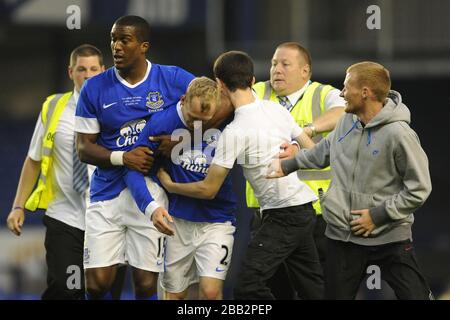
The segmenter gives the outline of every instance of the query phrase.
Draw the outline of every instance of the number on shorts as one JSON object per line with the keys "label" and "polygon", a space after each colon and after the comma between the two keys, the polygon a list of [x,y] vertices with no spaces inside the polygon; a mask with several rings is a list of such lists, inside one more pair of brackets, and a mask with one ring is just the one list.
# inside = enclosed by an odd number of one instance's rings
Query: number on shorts
{"label": "number on shorts", "polygon": [[162,258],[165,250],[165,237],[159,237],[158,240],[158,252],[157,257]]}
{"label": "number on shorts", "polygon": [[228,256],[229,250],[227,246],[226,245],[222,245],[222,248],[225,249],[225,254],[221,261],[220,260],[220,264],[225,265],[225,266],[229,263],[227,262],[226,261],[226,260]]}

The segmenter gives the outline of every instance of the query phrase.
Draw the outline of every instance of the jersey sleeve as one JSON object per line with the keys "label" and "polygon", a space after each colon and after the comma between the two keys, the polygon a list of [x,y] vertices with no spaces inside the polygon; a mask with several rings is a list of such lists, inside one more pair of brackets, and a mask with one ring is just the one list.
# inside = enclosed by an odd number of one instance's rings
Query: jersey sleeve
{"label": "jersey sleeve", "polygon": [[100,132],[100,125],[98,121],[98,116],[97,109],[92,100],[89,94],[89,81],[83,87],[80,94],[77,104],[76,110],[75,125],[75,132],[85,133],[90,134],[95,134]]}
{"label": "jersey sleeve", "polygon": [[[160,206],[153,198],[146,184],[144,175],[137,171],[126,169],[124,180],[132,196],[140,210],[144,213],[151,215],[156,208]],[[160,143],[150,141],[149,137],[153,135],[158,135],[159,130],[157,123],[159,121],[154,121],[155,115],[153,115],[146,124],[133,148],[142,147],[142,146],[150,148],[152,150],[156,150]]]}
{"label": "jersey sleeve", "polygon": [[158,148],[160,143],[158,142],[153,142],[149,140],[150,135],[151,136],[156,136],[160,134],[157,123],[159,121],[156,121],[152,120],[158,115],[153,115],[147,122],[144,128],[140,134],[139,135],[138,139],[134,145],[133,144],[133,149],[144,146],[149,148],[153,151],[157,149]]}
{"label": "jersey sleeve", "polygon": [[146,184],[144,175],[137,171],[126,169],[124,177],[125,183],[140,210],[144,213],[151,215],[156,208],[160,206],[153,198]]}
{"label": "jersey sleeve", "polygon": [[177,90],[178,88],[180,97],[185,94],[190,83],[195,77],[194,75],[187,71],[181,68],[177,68],[175,73],[174,76],[174,83],[176,84],[176,88]]}

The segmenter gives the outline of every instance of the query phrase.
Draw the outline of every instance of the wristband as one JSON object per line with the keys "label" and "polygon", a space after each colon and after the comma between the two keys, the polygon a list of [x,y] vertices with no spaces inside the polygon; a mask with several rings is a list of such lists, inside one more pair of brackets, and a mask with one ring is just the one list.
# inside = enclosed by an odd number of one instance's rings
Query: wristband
{"label": "wristband", "polygon": [[16,206],[12,209],[14,210],[21,209],[23,211],[25,211],[23,207],[19,206]]}
{"label": "wristband", "polygon": [[314,125],[310,125],[308,126],[311,130],[311,137],[313,137],[317,135],[317,133]]}
{"label": "wristband", "polygon": [[300,150],[300,146],[298,142],[294,140],[289,143],[292,145],[296,145]]}
{"label": "wristband", "polygon": [[112,165],[117,166],[123,166],[123,156],[125,152],[123,151],[112,151],[110,155],[110,161]]}

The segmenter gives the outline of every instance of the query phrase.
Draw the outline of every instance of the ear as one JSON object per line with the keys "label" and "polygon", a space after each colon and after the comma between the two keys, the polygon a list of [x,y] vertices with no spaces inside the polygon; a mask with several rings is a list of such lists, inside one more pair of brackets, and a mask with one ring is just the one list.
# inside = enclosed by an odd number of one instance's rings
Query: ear
{"label": "ear", "polygon": [[363,87],[361,93],[363,99],[368,99],[366,98],[370,97],[371,93],[370,89],[367,87]]}
{"label": "ear", "polygon": [[102,72],[105,71],[105,66],[103,65],[101,65],[101,70]]}
{"label": "ear", "polygon": [[216,78],[216,81],[218,85],[218,88],[223,91],[223,90],[227,90],[228,89],[226,85],[223,81],[218,78]]}
{"label": "ear", "polygon": [[303,73],[305,77],[309,78],[310,77],[310,73],[311,69],[309,64],[305,64],[302,69],[302,73]]}
{"label": "ear", "polygon": [[73,80],[73,69],[69,64],[68,69],[68,74],[70,79]]}
{"label": "ear", "polygon": [[256,80],[254,76],[253,76],[251,85],[253,88],[254,83],[255,85]]}
{"label": "ear", "polygon": [[150,48],[150,43],[148,42],[142,42],[140,48],[141,46],[141,52],[144,54],[146,54]]}

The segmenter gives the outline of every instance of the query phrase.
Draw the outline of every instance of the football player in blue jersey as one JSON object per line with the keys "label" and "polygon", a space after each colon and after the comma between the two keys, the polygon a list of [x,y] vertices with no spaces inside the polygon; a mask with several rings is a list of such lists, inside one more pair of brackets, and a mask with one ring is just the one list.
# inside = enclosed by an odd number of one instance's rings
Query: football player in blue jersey
{"label": "football player in blue jersey", "polygon": [[[154,64],[145,58],[150,45],[149,40],[150,27],[143,18],[136,16],[124,16],[115,21],[111,31],[111,48],[114,60],[114,66],[103,73],[88,80],[82,88],[77,106],[75,130],[78,134],[78,153],[81,161],[98,166],[93,175],[90,192],[91,203],[86,212],[86,228],[84,248],[84,263],[86,282],[87,297],[94,299],[105,299],[109,298],[107,293],[115,277],[118,264],[128,263],[132,267],[136,299],[148,299],[155,293],[158,274],[162,269],[162,245],[164,237],[153,225],[148,217],[140,214],[123,180],[122,166],[147,173],[152,164],[152,152],[147,148],[132,148],[144,126],[151,116],[176,104],[184,93],[194,76],[179,67]],[[164,191],[154,183],[152,193],[163,204],[167,202]]]}
{"label": "football player in blue jersey", "polygon": [[[202,299],[221,299],[223,286],[230,263],[234,240],[236,203],[236,198],[232,190],[231,177],[228,176],[215,198],[211,200],[201,200],[174,194],[170,196],[168,211],[154,199],[153,189],[147,189],[150,179],[138,171],[126,170],[125,180],[141,211],[150,216],[158,230],[171,236],[166,239],[165,262],[165,271],[162,275],[162,286],[167,293],[167,299],[185,299],[192,284],[199,283],[198,296]],[[163,162],[173,179],[179,183],[202,181],[207,173],[220,132],[233,110],[229,101],[219,102],[220,91],[214,81],[205,77],[193,79],[184,96],[175,108],[166,109],[152,117],[146,125],[134,147],[146,146],[156,151],[159,143],[149,141],[148,136],[172,134],[174,138],[183,136],[183,142],[181,146],[173,149],[171,159]],[[151,173],[152,180],[158,179],[154,175],[158,166],[158,157]]]}

